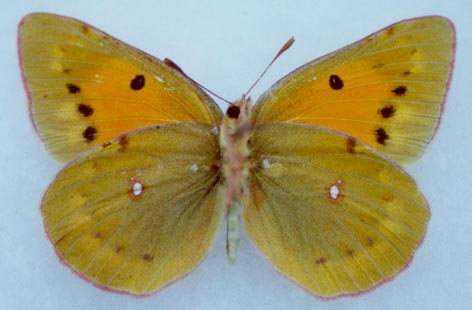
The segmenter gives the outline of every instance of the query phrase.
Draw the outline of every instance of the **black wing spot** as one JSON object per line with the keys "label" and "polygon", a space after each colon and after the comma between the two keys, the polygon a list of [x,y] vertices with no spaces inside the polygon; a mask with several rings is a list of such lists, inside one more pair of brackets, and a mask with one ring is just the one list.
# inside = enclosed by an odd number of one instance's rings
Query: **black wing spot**
{"label": "black wing spot", "polygon": [[84,117],[88,117],[93,114],[94,110],[92,107],[86,104],[81,103],[77,105],[77,109],[79,113],[83,115]]}
{"label": "black wing spot", "polygon": [[403,96],[405,95],[407,91],[407,87],[402,85],[398,87],[391,91],[396,95],[399,96]]}
{"label": "black wing spot", "polygon": [[375,130],[375,134],[377,143],[382,144],[380,145],[385,145],[386,140],[387,140],[390,138],[388,134],[386,132],[384,128],[377,128],[379,129]]}
{"label": "black wing spot", "polygon": [[86,140],[86,141],[90,143],[90,142],[94,141],[97,137],[98,130],[95,127],[89,126],[84,130],[83,135],[83,136]]}
{"label": "black wing spot", "polygon": [[69,83],[67,84],[66,85],[66,86],[70,94],[75,94],[80,93],[81,89],[78,85],[70,83]]}
{"label": "black wing spot", "polygon": [[141,90],[145,85],[145,79],[144,75],[137,75],[131,80],[130,85],[131,89],[135,90],[136,91]]}
{"label": "black wing spot", "polygon": [[379,110],[379,114],[385,119],[393,117],[396,111],[394,106],[390,105]]}
{"label": "black wing spot", "polygon": [[343,88],[344,87],[344,83],[341,78],[337,75],[331,75],[329,79],[329,84],[331,88],[335,90],[339,90]]}

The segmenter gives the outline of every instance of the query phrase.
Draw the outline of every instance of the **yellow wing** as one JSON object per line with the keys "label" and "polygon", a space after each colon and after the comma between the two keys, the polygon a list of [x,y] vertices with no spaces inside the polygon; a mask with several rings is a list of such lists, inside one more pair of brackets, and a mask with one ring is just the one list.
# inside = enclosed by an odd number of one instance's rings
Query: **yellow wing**
{"label": "yellow wing", "polygon": [[338,130],[357,138],[388,155],[402,164],[412,162],[420,157],[431,139],[438,124],[451,76],[454,58],[455,36],[453,25],[448,19],[441,17],[425,17],[399,22],[344,48],[306,64],[280,80],[259,99],[255,107],[255,122],[290,122],[317,125]]}
{"label": "yellow wing", "polygon": [[87,279],[104,288],[136,294],[148,294],[187,274],[202,260],[212,244],[221,219],[221,208],[215,205],[219,155],[216,136],[210,134],[211,124],[176,124],[150,128],[122,136],[113,142],[81,156],[59,173],[43,198],[42,209],[46,230],[60,257],[74,270]]}
{"label": "yellow wing", "polygon": [[278,270],[314,294],[326,297],[362,292],[392,277],[406,266],[424,236],[429,216],[429,209],[427,203],[411,178],[396,165],[355,139],[320,127],[287,123],[259,125],[255,128],[252,143],[251,163],[253,167],[250,186],[251,202],[244,212],[245,227],[257,246]]}
{"label": "yellow wing", "polygon": [[182,74],[158,60],[86,24],[71,18],[41,13],[26,16],[21,23],[19,29],[19,50],[25,84],[29,95],[32,119],[48,150],[53,157],[62,161],[70,159],[91,146],[105,143],[123,133],[145,126],[186,121],[197,121],[216,125],[222,115],[215,102]]}

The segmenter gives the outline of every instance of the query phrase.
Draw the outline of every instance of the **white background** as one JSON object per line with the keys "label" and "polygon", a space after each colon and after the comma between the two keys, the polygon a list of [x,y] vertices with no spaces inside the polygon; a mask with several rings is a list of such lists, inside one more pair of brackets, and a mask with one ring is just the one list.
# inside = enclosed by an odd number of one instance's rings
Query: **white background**
{"label": "white background", "polygon": [[[0,143],[0,269],[0,309],[9,309],[310,309],[465,309],[472,307],[472,249],[471,245],[472,211],[471,194],[472,40],[471,4],[467,1],[274,1],[148,1],[2,1],[0,17]],[[41,196],[61,166],[49,159],[33,130],[28,117],[26,96],[21,81],[16,48],[17,24],[25,14],[39,11],[52,12],[81,19],[159,58],[169,57],[182,67],[188,75],[219,94],[231,100],[237,99],[255,79],[286,40],[293,35],[297,43],[283,55],[252,93],[254,99],[279,78],[307,61],[350,43],[385,26],[403,19],[424,15],[439,14],[449,17],[457,27],[457,57],[453,81],[440,130],[422,160],[406,169],[415,179],[430,203],[432,217],[426,238],[409,268],[392,281],[369,293],[356,297],[327,301],[314,297],[275,272],[244,234],[240,244],[238,260],[234,266],[227,264],[224,236],[221,232],[207,258],[191,275],[150,297],[137,298],[105,292],[83,281],[59,263],[43,231],[39,207]]]}

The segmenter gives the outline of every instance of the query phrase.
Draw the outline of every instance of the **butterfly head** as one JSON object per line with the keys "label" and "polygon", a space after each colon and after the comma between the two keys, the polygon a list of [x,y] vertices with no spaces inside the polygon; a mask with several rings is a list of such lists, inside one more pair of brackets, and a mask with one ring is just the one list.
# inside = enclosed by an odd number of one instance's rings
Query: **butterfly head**
{"label": "butterfly head", "polygon": [[225,114],[225,118],[228,123],[233,123],[238,124],[245,121],[249,120],[250,116],[251,108],[251,98],[244,95],[243,95],[240,100],[238,100],[232,103],[227,109]]}

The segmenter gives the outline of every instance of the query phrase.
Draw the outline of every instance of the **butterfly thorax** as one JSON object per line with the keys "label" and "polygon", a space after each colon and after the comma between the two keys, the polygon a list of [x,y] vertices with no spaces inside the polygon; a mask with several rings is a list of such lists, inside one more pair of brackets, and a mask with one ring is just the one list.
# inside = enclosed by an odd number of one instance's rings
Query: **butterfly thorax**
{"label": "butterfly thorax", "polygon": [[224,179],[224,206],[226,210],[227,220],[227,252],[229,261],[233,263],[236,256],[236,249],[239,239],[239,220],[242,208],[246,205],[248,194],[249,170],[249,153],[248,142],[250,137],[251,127],[250,100],[244,97],[232,104],[228,109],[220,125],[219,132],[220,133],[219,140],[222,159],[222,172]]}

